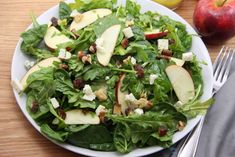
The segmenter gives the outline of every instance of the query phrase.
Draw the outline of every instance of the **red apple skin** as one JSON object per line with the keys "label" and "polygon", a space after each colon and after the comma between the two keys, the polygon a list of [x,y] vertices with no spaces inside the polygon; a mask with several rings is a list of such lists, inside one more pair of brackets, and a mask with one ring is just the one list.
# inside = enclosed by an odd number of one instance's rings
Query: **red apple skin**
{"label": "red apple skin", "polygon": [[159,32],[157,33],[149,34],[145,34],[145,38],[148,40],[157,39],[165,36],[169,33],[167,32]]}
{"label": "red apple skin", "polygon": [[216,43],[223,42],[231,38],[235,35],[235,0],[228,0],[221,6],[216,5],[218,4],[218,0],[200,0],[196,6],[194,13],[193,21],[197,31],[203,38],[206,42],[211,43]]}

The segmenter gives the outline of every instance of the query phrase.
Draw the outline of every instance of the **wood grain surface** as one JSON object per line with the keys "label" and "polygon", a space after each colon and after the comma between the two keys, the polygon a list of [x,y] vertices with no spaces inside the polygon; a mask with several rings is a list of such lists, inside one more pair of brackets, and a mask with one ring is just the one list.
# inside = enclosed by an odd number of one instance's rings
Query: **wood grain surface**
{"label": "wood grain surface", "polygon": [[[11,62],[15,46],[19,38],[20,33],[31,23],[29,16],[30,11],[34,11],[37,16],[41,14],[59,2],[59,0],[0,0],[0,70],[0,157],[47,157],[75,157],[81,156],[61,148],[51,142],[38,133],[31,125],[24,116],[20,110],[14,98],[10,84],[10,78]],[[195,0],[185,0],[181,6],[175,11],[184,18],[192,25],[192,16],[195,5],[197,1]],[[212,59],[213,61],[222,45],[222,43],[217,45],[211,46],[207,45]],[[224,44],[235,48],[235,37]]]}

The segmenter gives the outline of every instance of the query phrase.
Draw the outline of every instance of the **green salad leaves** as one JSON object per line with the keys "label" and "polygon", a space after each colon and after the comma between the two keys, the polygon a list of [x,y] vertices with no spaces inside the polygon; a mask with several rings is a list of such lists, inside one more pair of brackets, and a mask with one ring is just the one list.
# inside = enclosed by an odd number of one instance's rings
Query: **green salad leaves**
{"label": "green salad leaves", "polygon": [[[23,90],[27,96],[26,107],[29,114],[41,128],[41,132],[53,140],[70,143],[76,146],[101,151],[117,151],[121,153],[127,153],[137,148],[152,146],[170,147],[173,136],[177,131],[183,130],[188,120],[200,114],[204,114],[213,102],[212,98],[202,103],[199,99],[203,93],[203,84],[201,64],[192,53],[189,53],[192,42],[192,36],[188,33],[185,25],[168,17],[149,11],[141,14],[141,6],[131,0],[127,0],[125,6],[116,6],[116,0],[77,0],[69,4],[60,1],[59,8],[59,18],[52,18],[51,25],[44,24],[40,25],[33,16],[33,27],[21,34],[22,40],[21,48],[22,52],[34,58],[38,61],[58,57],[60,61],[40,67],[34,67],[27,73],[27,87]],[[181,99],[175,88],[174,83],[165,70],[170,66],[181,68],[191,82],[193,90],[183,94],[191,96],[186,101]],[[102,35],[113,25],[120,25],[120,30],[114,43]],[[49,37],[50,43],[56,43],[53,49],[45,43],[44,38],[50,27],[54,27],[55,32]],[[111,57],[107,65],[103,66],[102,61],[107,59],[110,52]],[[73,39],[68,42],[63,42],[64,38]],[[76,25],[78,29],[71,29],[71,25]],[[94,9],[103,9],[103,13]],[[187,59],[183,58],[187,52]],[[183,82],[178,86],[185,86]],[[105,44],[109,42],[108,48]],[[112,44],[114,48],[110,51]],[[96,53],[101,53],[100,57]]]}

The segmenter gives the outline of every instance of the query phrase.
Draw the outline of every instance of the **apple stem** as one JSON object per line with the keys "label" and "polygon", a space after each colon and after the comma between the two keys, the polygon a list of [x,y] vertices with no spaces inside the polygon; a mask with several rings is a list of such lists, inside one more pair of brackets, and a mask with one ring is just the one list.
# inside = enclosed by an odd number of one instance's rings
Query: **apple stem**
{"label": "apple stem", "polygon": [[128,73],[137,73],[135,72],[137,71],[124,69],[112,68],[112,70],[117,71]]}
{"label": "apple stem", "polygon": [[227,0],[218,0],[217,2],[217,6],[220,7],[221,7],[225,4]]}

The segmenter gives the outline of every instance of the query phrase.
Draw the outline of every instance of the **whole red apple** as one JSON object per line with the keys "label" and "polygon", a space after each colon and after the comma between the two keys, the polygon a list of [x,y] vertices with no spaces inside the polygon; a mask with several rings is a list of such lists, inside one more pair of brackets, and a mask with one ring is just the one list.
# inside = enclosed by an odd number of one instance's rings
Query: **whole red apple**
{"label": "whole red apple", "polygon": [[195,9],[194,14],[193,21],[196,28],[198,32],[203,38],[206,42],[211,43],[216,43],[225,41],[229,39],[235,35],[235,0],[199,0],[199,1]]}

